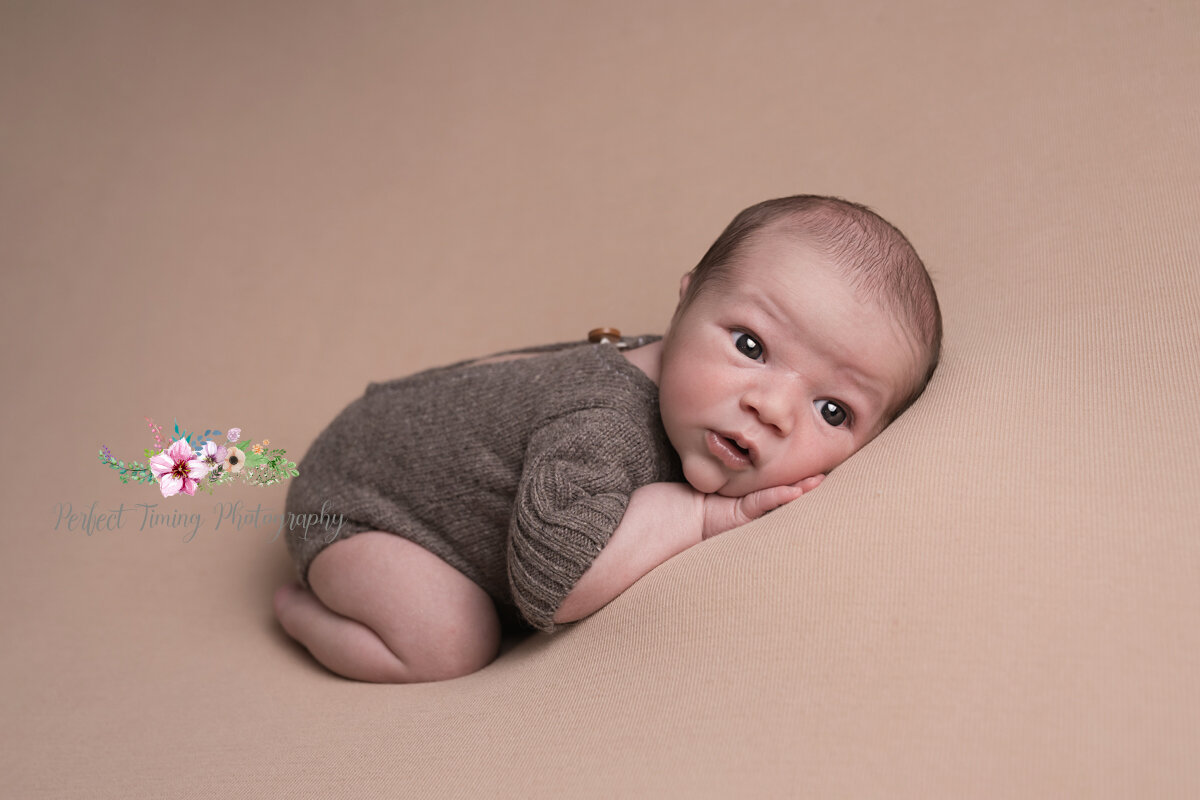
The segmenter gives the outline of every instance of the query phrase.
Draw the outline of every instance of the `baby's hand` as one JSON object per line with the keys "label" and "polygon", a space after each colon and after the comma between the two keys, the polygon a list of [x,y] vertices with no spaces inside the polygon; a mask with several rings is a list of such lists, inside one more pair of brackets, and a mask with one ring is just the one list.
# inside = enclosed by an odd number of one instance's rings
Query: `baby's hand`
{"label": "baby's hand", "polygon": [[703,510],[702,539],[707,539],[749,522],[817,487],[826,476],[820,474],[791,485],[766,488],[738,498],[730,498],[714,494],[704,495]]}

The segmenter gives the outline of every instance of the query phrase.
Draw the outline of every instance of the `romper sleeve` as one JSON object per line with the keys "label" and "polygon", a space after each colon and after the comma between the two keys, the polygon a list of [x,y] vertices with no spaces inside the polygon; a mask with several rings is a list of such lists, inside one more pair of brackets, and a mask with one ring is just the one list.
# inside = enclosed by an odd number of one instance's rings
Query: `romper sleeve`
{"label": "romper sleeve", "polygon": [[656,480],[655,448],[643,426],[635,424],[624,411],[593,407],[559,417],[533,434],[528,447],[509,531],[507,550],[508,577],[513,600],[523,617],[537,629],[550,633],[557,629],[552,617],[611,537],[622,518],[634,490]]}

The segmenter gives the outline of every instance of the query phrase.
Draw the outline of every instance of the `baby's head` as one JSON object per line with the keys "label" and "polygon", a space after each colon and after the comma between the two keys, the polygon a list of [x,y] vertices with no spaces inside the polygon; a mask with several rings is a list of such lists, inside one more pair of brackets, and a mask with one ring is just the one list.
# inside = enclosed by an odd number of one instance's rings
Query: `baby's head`
{"label": "baby's head", "polygon": [[827,473],[872,439],[920,395],[933,372],[940,354],[941,318],[934,287],[919,257],[902,233],[866,207],[832,197],[798,196],[762,202],[740,213],[682,282],[679,305],[663,342],[659,377],[662,420],[690,483],[700,491],[734,496]]}

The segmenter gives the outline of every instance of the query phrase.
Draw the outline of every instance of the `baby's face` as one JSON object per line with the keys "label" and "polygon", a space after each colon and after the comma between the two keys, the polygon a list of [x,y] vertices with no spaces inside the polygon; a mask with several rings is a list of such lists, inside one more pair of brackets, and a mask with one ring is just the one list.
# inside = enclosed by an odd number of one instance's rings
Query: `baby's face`
{"label": "baby's face", "polygon": [[734,268],[728,282],[705,286],[673,323],[664,340],[659,381],[661,413],[666,432],[680,456],[686,479],[698,491],[734,497],[772,486],[789,485],[833,469],[873,438],[887,424],[886,415],[915,384],[924,360],[908,333],[878,303],[861,301],[824,260],[788,234],[760,233],[744,246],[742,263]]}

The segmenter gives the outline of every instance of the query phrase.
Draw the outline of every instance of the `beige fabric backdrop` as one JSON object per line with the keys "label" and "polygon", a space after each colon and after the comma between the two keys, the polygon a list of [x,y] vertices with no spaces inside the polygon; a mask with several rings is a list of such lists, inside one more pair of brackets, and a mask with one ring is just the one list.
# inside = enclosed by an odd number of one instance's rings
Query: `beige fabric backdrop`
{"label": "beige fabric backdrop", "polygon": [[[3,249],[4,501],[0,780],[11,797],[396,796],[1196,797],[1200,792],[1200,546],[1198,542],[1200,159],[1200,9],[1192,2],[624,2],[236,3],[2,2],[0,9],[0,237]],[[576,338],[601,323],[632,333],[662,331],[679,281],[736,210],[769,196],[831,192],[870,204],[908,233],[931,267],[948,328],[943,365],[924,399],[809,498],[671,560],[596,615],[561,634],[516,641],[484,672],[444,684],[383,688],[333,678],[278,631],[269,598],[291,571],[273,526],[217,527],[220,502],[282,511],[283,486],[164,500],[147,487],[124,486],[95,460],[101,443],[132,459],[151,443],[143,417],[192,429],[238,427],[295,455],[370,381],[506,347]],[[131,507],[117,531],[68,530],[58,512]],[[202,517],[195,533],[162,525],[140,528],[145,502]]]}

